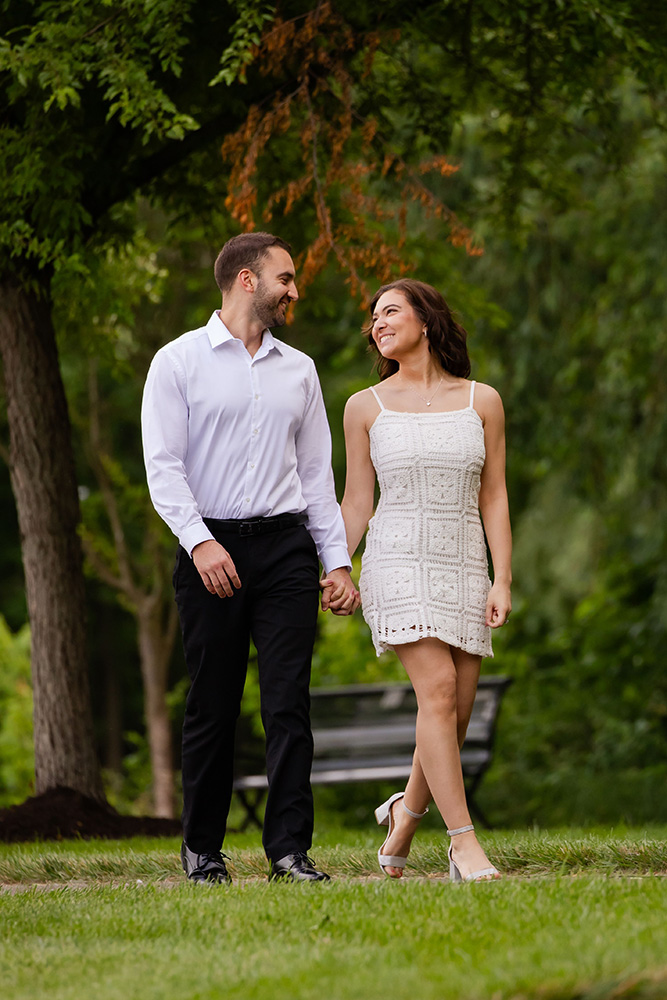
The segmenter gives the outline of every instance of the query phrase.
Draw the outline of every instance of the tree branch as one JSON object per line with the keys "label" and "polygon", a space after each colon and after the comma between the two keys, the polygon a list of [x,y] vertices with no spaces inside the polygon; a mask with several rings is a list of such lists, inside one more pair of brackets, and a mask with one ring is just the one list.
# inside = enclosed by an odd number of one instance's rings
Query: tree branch
{"label": "tree branch", "polygon": [[91,449],[91,465],[99,485],[108,519],[111,527],[119,570],[120,589],[136,603],[140,593],[133,576],[132,567],[124,531],[114,491],[104,466],[100,424],[99,389],[95,364],[92,359],[89,368],[89,394],[90,410],[89,433]]}
{"label": "tree branch", "polygon": [[128,594],[124,582],[120,577],[115,575],[106,562],[102,558],[85,531],[81,531],[81,537],[82,545],[86,556],[98,577],[107,585],[131,598],[133,596]]}
{"label": "tree branch", "polygon": [[363,291],[365,288],[365,284],[358,273],[352,262],[348,260],[334,237],[331,225],[331,219],[319,173],[317,142],[317,132],[318,126],[314,114],[309,89],[306,80],[304,86],[304,94],[311,126],[312,140],[311,148],[312,152],[313,176],[316,192],[316,212],[324,228],[329,245],[338,259],[341,266],[351,274],[358,287]]}

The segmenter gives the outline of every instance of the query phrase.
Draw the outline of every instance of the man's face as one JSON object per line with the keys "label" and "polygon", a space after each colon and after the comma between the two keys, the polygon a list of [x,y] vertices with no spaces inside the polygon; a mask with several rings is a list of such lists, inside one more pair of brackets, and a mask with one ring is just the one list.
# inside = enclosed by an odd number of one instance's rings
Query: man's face
{"label": "man's face", "polygon": [[261,261],[261,268],[257,274],[258,279],[253,298],[253,310],[257,319],[266,327],[284,326],[288,305],[299,298],[295,282],[295,270],[293,261],[288,252],[279,247],[271,247]]}

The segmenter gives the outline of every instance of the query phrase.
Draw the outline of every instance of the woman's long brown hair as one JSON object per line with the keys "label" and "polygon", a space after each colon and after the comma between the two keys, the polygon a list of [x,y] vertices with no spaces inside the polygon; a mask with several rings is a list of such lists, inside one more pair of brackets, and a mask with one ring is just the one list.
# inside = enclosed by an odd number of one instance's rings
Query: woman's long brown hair
{"label": "woman's long brown hair", "polygon": [[[441,293],[431,286],[415,279],[403,278],[382,286],[377,292],[370,303],[370,312],[372,317],[379,299],[384,293],[393,289],[402,292],[426,328],[430,351],[444,370],[452,375],[467,378],[472,370],[466,344],[467,338],[466,330],[454,320],[450,309]],[[377,370],[382,381],[399,370],[398,361],[382,357],[372,336],[373,321],[361,331],[367,338],[371,349],[377,356]]]}

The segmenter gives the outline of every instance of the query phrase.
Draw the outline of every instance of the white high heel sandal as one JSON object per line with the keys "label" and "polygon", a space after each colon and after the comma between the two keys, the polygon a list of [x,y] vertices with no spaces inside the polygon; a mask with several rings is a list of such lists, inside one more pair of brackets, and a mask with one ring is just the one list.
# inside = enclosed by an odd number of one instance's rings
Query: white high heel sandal
{"label": "white high heel sandal", "polygon": [[[388,877],[396,878],[400,876],[392,876],[386,871],[387,867],[403,869],[407,861],[406,857],[385,855],[381,853],[393,830],[393,820],[391,808],[394,803],[400,799],[404,799],[404,791],[393,795],[375,810],[375,815],[378,825],[390,827],[387,836],[383,844],[378,851],[378,862],[381,869]],[[429,811],[428,806],[423,813],[415,813],[407,807],[403,800],[403,807],[410,816],[416,819],[421,819]]]}
{"label": "white high heel sandal", "polygon": [[[455,882],[477,882],[501,877],[500,873],[496,868],[492,866],[470,873],[463,878],[459,869],[452,857],[452,845],[450,844],[448,852],[450,871],[449,869],[450,881]],[[451,830],[447,829],[447,833],[451,838],[457,835],[469,832],[474,830],[474,825],[468,825],[463,827]]]}

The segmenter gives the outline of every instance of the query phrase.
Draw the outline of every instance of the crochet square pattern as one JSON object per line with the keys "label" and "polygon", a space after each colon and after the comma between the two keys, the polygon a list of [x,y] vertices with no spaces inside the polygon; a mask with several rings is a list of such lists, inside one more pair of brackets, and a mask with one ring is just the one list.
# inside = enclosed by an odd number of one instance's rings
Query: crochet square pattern
{"label": "crochet square pattern", "polygon": [[363,614],[369,625],[378,656],[389,647],[431,636],[477,655],[492,656],[490,629],[485,624],[485,606],[490,586],[485,539],[478,507],[481,474],[485,459],[484,434],[480,416],[472,406],[452,412],[405,413],[382,409],[370,429],[371,455],[380,487],[380,501],[369,526],[360,579]]}

